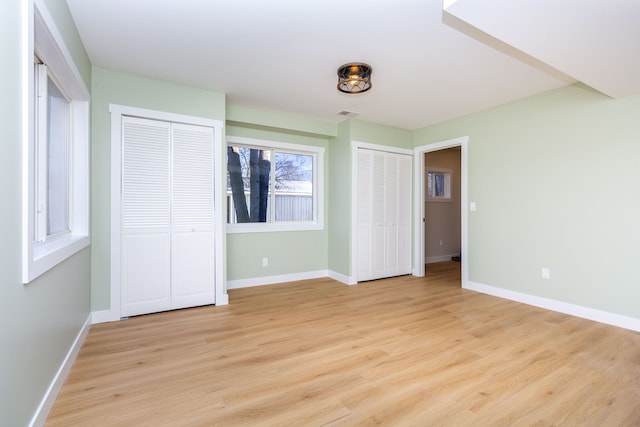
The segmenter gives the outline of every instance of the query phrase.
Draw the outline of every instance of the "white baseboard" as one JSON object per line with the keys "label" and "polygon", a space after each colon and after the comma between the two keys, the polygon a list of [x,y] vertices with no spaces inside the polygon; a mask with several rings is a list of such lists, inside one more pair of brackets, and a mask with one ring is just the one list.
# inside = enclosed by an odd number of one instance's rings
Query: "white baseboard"
{"label": "white baseboard", "polygon": [[595,309],[537,296],[522,293],[469,281],[468,281],[461,287],[474,291],[511,300],[554,311],[627,329],[640,332],[640,319]]}
{"label": "white baseboard", "polygon": [[[95,311],[91,313],[91,320],[92,324],[96,324],[109,322],[114,321],[113,317],[113,313],[109,310],[102,310],[100,311]],[[120,319],[115,319],[118,320]]]}
{"label": "white baseboard", "polygon": [[236,289],[255,286],[259,286],[278,283],[327,277],[329,276],[328,271],[326,270],[317,270],[319,271],[314,271],[281,275],[267,276],[246,279],[230,280],[227,281],[227,289]]}
{"label": "white baseboard", "polygon": [[86,320],[78,333],[67,354],[44,395],[29,424],[30,427],[43,426],[52,407],[74,363],[88,333],[91,325],[92,316],[90,313]]}
{"label": "white baseboard", "polygon": [[[120,321],[121,317],[114,311],[110,310],[101,310],[99,311],[95,311],[91,313],[91,320],[92,324],[107,323],[107,322]],[[217,297],[216,305],[227,305],[229,302],[228,296],[225,292],[223,295]]]}
{"label": "white baseboard", "polygon": [[351,283],[350,277],[334,271],[329,271],[328,274],[329,277],[344,284],[350,285],[354,283]]}
{"label": "white baseboard", "polygon": [[425,257],[425,264],[441,262],[450,261],[452,260],[452,257],[461,255],[458,253],[454,254],[444,255],[439,256]]}
{"label": "white baseboard", "polygon": [[229,303],[229,298],[227,293],[225,291],[225,293],[219,296],[216,296],[216,300],[215,305],[217,306],[228,305]]}

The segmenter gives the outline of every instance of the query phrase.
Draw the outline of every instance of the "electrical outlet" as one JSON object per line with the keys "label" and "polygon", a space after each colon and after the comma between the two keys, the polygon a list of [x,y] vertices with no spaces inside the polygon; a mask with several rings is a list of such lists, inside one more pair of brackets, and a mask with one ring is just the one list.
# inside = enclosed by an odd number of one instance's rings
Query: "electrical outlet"
{"label": "electrical outlet", "polygon": [[444,244],[443,240],[440,240],[439,243],[440,246],[443,246]]}
{"label": "electrical outlet", "polygon": [[541,277],[544,279],[549,279],[550,277],[550,269],[545,267],[543,267],[541,273]]}
{"label": "electrical outlet", "polygon": [[264,267],[268,267],[269,263],[269,262],[268,258],[263,258],[262,261],[262,266]]}

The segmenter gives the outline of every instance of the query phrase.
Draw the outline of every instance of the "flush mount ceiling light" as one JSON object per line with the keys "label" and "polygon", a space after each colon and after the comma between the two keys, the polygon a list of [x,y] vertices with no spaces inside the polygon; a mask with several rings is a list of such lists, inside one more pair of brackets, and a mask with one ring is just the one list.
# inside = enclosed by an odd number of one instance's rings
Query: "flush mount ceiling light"
{"label": "flush mount ceiling light", "polygon": [[344,93],[353,94],[365,92],[371,88],[371,79],[372,69],[370,65],[363,63],[356,62],[345,64],[338,68],[337,72],[339,79],[337,87],[339,91]]}

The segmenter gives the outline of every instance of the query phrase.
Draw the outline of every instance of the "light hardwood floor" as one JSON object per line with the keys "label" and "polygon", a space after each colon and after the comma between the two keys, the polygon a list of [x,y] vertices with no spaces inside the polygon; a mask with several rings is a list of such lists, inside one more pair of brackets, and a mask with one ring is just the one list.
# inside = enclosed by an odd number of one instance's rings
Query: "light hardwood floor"
{"label": "light hardwood floor", "polygon": [[236,426],[353,426],[357,425],[464,426],[615,426],[640,425],[640,333],[625,330],[461,289],[458,262],[429,265],[425,279],[408,276],[347,286],[327,278],[229,291],[230,306],[199,308],[142,316],[114,323],[94,325],[48,418],[47,426]]}

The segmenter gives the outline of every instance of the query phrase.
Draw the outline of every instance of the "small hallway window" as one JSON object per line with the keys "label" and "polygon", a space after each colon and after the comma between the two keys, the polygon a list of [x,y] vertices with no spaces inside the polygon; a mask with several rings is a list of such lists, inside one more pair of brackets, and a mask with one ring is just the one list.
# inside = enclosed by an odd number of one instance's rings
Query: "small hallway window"
{"label": "small hallway window", "polygon": [[426,179],[427,199],[429,201],[451,201],[451,176],[452,172],[451,170],[442,168],[438,169],[431,169],[427,169]]}

